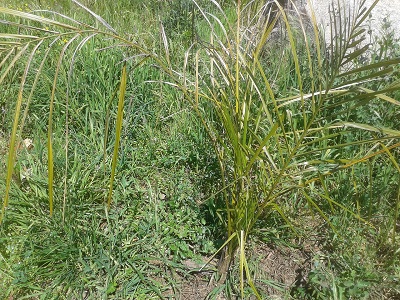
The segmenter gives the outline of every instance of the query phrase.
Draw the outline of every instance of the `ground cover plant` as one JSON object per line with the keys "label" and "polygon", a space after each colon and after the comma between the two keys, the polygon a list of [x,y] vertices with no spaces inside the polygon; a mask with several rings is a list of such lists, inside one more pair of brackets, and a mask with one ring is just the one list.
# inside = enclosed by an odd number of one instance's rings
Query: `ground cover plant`
{"label": "ground cover plant", "polygon": [[[170,3],[157,1],[144,4],[139,1],[103,3],[77,2],[47,3],[51,6],[44,9],[29,3],[19,8],[6,3],[0,9],[3,15],[0,82],[5,92],[0,101],[3,110],[1,155],[9,159],[2,167],[4,175],[0,254],[3,297],[84,299],[89,298],[139,299],[188,297],[267,298],[277,294],[282,298],[303,299],[385,299],[398,296],[399,262],[398,210],[399,206],[399,131],[398,124],[399,89],[397,41],[393,40],[392,51],[367,48],[363,42],[367,29],[362,25],[374,7],[366,7],[364,0],[353,13],[339,6],[332,14],[332,40],[325,44],[314,18],[305,21],[292,2],[292,12],[285,11],[280,0],[272,5],[262,1],[220,2],[178,0]],[[271,272],[256,263],[260,245],[268,245],[260,255],[274,255],[281,246],[290,249],[287,260],[299,249],[299,265],[287,263],[288,271],[297,274],[284,283],[271,280]],[[209,279],[197,292],[185,290],[185,280]]]}

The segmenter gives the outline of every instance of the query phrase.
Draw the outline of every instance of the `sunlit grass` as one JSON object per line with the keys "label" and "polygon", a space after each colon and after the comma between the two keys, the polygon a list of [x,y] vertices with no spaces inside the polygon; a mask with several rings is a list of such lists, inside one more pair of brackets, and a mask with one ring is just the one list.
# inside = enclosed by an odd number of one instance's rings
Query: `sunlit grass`
{"label": "sunlit grass", "polygon": [[[300,215],[320,215],[326,236],[318,238],[332,254],[311,272],[312,290],[297,292],[305,297],[324,297],[324,280],[332,279],[342,297],[367,288],[363,285],[347,288],[348,280],[359,279],[356,259],[348,258],[356,252],[356,244],[341,256],[340,249],[348,238],[367,243],[361,235],[370,233],[392,264],[374,273],[372,266],[379,264],[379,252],[363,251],[369,260],[364,278],[370,290],[378,289],[372,280],[381,280],[392,267],[398,275],[398,262],[394,257],[397,245],[398,192],[382,200],[383,191],[396,190],[399,129],[395,122],[376,121],[367,113],[372,106],[374,116],[390,111],[396,114],[398,81],[381,81],[400,61],[396,58],[372,65],[359,65],[357,58],[364,53],[342,44],[326,57],[317,30],[306,32],[299,23],[293,24],[284,13],[275,15],[287,33],[280,47],[268,46],[273,27],[266,19],[251,19],[262,7],[258,3],[245,7],[225,4],[220,10],[211,3],[192,4],[187,16],[196,18],[196,24],[174,17],[176,12],[163,12],[159,18],[156,12],[169,7],[156,2],[131,8],[115,0],[112,4],[89,3],[73,17],[85,21],[86,25],[45,13],[45,19],[2,9],[11,16],[27,20],[17,41],[21,47],[2,51],[4,66],[1,82],[7,87],[7,95],[0,103],[8,113],[2,124],[6,148],[10,148],[6,185],[1,187],[10,195],[10,203],[5,202],[0,249],[0,266],[4,266],[5,297],[65,295],[66,299],[82,297],[88,293],[95,298],[161,298],[168,285],[176,288],[175,278],[159,281],[177,270],[187,272],[179,261],[204,255],[210,257],[224,244],[219,267],[219,284],[214,292],[224,290],[227,295],[259,293],[253,267],[248,260],[252,251],[247,242],[267,229],[297,239],[308,225],[296,220]],[[335,260],[352,261],[352,272],[336,273],[330,265]],[[33,149],[14,152],[23,138],[33,139]],[[77,9],[63,4],[56,8],[67,15]],[[176,26],[185,30],[178,35],[168,31]],[[176,18],[167,26],[161,25],[168,16]],[[381,224],[379,214],[387,216],[391,221]],[[373,83],[359,89],[360,83],[371,79]],[[43,21],[42,31],[28,26],[40,26],[35,20]],[[8,97],[18,100],[16,107],[7,101]],[[252,36],[246,28],[260,28]],[[275,227],[277,217],[282,217],[280,227]],[[348,233],[345,228],[353,226],[358,229]],[[37,36],[47,48],[35,43]],[[87,30],[77,34],[79,25]],[[326,223],[335,230],[326,231]],[[315,36],[304,41],[308,33]],[[356,21],[364,18],[361,11]],[[393,288],[391,280],[385,288]],[[246,280],[253,291],[246,289]],[[345,72],[350,62],[355,63]]]}

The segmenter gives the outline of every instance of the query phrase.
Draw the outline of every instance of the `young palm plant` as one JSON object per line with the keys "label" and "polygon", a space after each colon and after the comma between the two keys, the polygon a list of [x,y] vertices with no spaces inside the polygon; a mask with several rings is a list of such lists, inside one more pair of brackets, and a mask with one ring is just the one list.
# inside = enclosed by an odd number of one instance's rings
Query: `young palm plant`
{"label": "young palm plant", "polygon": [[[295,18],[300,20],[295,24],[279,3],[275,2],[278,13],[269,4],[262,1],[237,1],[236,23],[230,21],[222,9],[216,14],[202,13],[210,27],[210,40],[196,52],[196,74],[193,106],[209,133],[219,159],[226,210],[227,241],[222,248],[219,270],[223,281],[236,254],[239,253],[242,298],[244,274],[255,292],[246,261],[245,244],[257,221],[275,210],[291,225],[280,203],[295,194],[306,202],[311,210],[316,210],[330,225],[330,220],[323,208],[327,203],[330,208],[347,211],[362,221],[362,217],[331,197],[326,182],[332,173],[362,164],[377,155],[385,153],[392,157],[391,151],[399,146],[400,131],[357,122],[352,116],[353,111],[361,108],[376,98],[389,104],[398,106],[400,102],[386,95],[400,87],[399,82],[382,83],[390,77],[393,65],[400,64],[398,59],[359,66],[358,60],[368,55],[368,46],[363,42],[365,29],[362,24],[378,1],[366,8],[363,0],[352,11],[340,5],[332,6],[331,21],[331,40],[325,43],[318,29],[315,16],[311,15],[312,28],[310,36],[299,12],[293,2]],[[271,69],[267,48],[270,43],[274,43],[273,34],[278,23],[284,27],[285,37],[279,40],[282,60],[292,67],[288,70]],[[287,77],[289,84],[285,91],[274,83],[277,77]],[[371,80],[381,82],[377,91],[365,87]],[[354,148],[357,154],[349,157],[345,148]],[[211,120],[209,109],[210,104],[215,120]]]}
{"label": "young palm plant", "polygon": [[[217,1],[211,1],[215,7],[215,13],[208,12],[193,1],[208,26],[184,58],[184,66],[174,66],[170,54],[167,36],[161,26],[161,39],[164,45],[163,53],[154,53],[151,49],[117,33],[104,19],[74,0],[74,2],[94,17],[100,29],[59,14],[53,19],[0,7],[0,12],[7,18],[9,28],[6,33],[0,33],[0,47],[1,65],[0,84],[9,79],[12,70],[20,63],[26,64],[19,80],[19,92],[14,111],[15,115],[11,134],[5,191],[1,219],[6,213],[15,160],[15,149],[46,60],[56,57],[51,97],[49,101],[48,140],[47,144],[49,205],[51,214],[53,210],[53,189],[52,114],[57,93],[57,79],[68,49],[73,49],[69,62],[69,77],[73,76],[75,57],[87,42],[99,36],[108,38],[111,47],[123,46],[134,52],[135,68],[149,60],[166,73],[166,83],[175,86],[191,104],[208,133],[219,160],[222,190],[225,206],[226,241],[223,246],[219,267],[222,283],[239,249],[239,265],[241,277],[241,290],[243,295],[245,276],[257,295],[246,261],[245,248],[246,242],[258,220],[264,218],[272,211],[276,211],[290,224],[280,202],[294,194],[306,201],[311,210],[316,210],[329,224],[329,218],[322,208],[325,204],[351,213],[357,218],[362,219],[349,208],[331,198],[325,181],[332,173],[359,165],[382,153],[393,157],[392,151],[399,147],[400,132],[394,129],[380,128],[371,124],[357,123],[351,112],[377,99],[399,107],[400,102],[387,95],[400,87],[400,82],[387,81],[394,65],[399,64],[400,58],[360,66],[358,61],[368,54],[368,47],[364,46],[364,28],[362,24],[378,1],[368,8],[363,0],[351,12],[339,4],[331,15],[331,40],[326,43],[319,32],[315,16],[311,15],[311,35],[300,17],[295,25],[278,0],[273,8],[264,1],[236,1],[236,14],[227,16]],[[124,64],[119,87],[119,100],[115,143],[108,197],[108,207],[112,198],[112,188],[118,154],[118,138],[121,131],[125,90],[128,73]],[[269,61],[268,45],[277,42],[272,38],[279,23],[285,38],[279,40],[283,61],[290,69],[280,69],[279,63]],[[288,83],[285,90],[275,84],[276,78],[286,77]],[[346,156],[344,149],[351,147],[358,149],[352,157]],[[379,88],[375,90],[366,87],[373,81]],[[65,95],[65,106],[68,111],[69,90]],[[301,16],[295,5],[291,3],[295,16]],[[43,63],[36,64],[37,56]]]}

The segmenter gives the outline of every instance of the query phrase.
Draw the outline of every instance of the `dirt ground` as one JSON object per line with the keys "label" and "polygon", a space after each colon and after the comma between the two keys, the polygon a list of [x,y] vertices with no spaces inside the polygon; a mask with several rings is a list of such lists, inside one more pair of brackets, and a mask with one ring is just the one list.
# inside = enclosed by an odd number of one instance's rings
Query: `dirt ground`
{"label": "dirt ground", "polygon": [[[254,273],[253,280],[258,290],[264,295],[268,295],[268,299],[276,300],[284,298],[292,288],[299,287],[305,287],[308,274],[311,269],[311,261],[315,254],[319,249],[315,243],[305,242],[302,247],[296,248],[263,243],[258,243],[248,250],[249,262]],[[176,290],[169,290],[163,295],[168,299],[191,300],[210,299],[223,300],[227,299],[222,291],[217,294],[218,286],[214,277],[216,272],[194,272],[189,276],[182,276],[182,274],[174,274],[175,279],[178,283]],[[183,264],[190,268],[199,268],[200,264],[191,261],[187,261]],[[233,295],[233,299],[240,299],[240,295]],[[210,267],[215,267],[217,261],[213,261]],[[233,267],[232,272],[237,272],[237,267]],[[211,296],[214,290],[215,294]]]}

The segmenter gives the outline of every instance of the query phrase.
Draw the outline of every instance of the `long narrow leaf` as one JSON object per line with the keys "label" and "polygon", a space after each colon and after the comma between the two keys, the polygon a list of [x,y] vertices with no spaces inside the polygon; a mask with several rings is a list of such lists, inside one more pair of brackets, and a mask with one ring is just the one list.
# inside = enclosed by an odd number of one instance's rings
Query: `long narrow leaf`
{"label": "long narrow leaf", "polygon": [[61,27],[67,29],[78,31],[80,29],[79,28],[66,24],[55,21],[44,17],[38,16],[34,14],[23,12],[3,7],[0,7],[0,13],[11,15],[25,19],[39,22],[39,23],[57,26],[57,27]]}
{"label": "long narrow leaf", "polygon": [[122,69],[120,84],[120,88],[118,108],[116,127],[116,137],[114,145],[114,150],[112,162],[110,181],[109,191],[108,196],[107,207],[110,208],[112,198],[114,178],[115,176],[118,154],[119,144],[122,130],[123,112],[125,96],[127,85],[127,81],[126,62]]}
{"label": "long narrow leaf", "polygon": [[108,29],[115,34],[117,34],[117,32],[112,28],[110,24],[109,24],[100,16],[95,13],[84,5],[80,3],[80,2],[76,0],[72,0],[73,2],[85,10],[90,14],[98,21],[102,24]]}
{"label": "long narrow leaf", "polygon": [[392,136],[398,136],[400,135],[400,131],[393,129],[381,127],[376,127],[366,124],[357,123],[353,122],[345,122],[341,121],[343,122],[338,122],[334,124],[331,125],[336,126],[340,125],[349,127],[354,128],[360,129],[368,131],[380,133]]}
{"label": "long narrow leaf", "polygon": [[48,159],[48,191],[49,201],[50,217],[53,213],[54,199],[54,188],[53,190],[54,182],[54,166],[53,143],[53,116],[54,106],[58,77],[61,67],[65,52],[74,39],[72,39],[65,44],[59,56],[54,77],[51,95],[49,107],[49,115],[47,137]]}
{"label": "long narrow leaf", "polygon": [[[16,103],[14,118],[13,122],[13,126],[10,139],[9,150],[7,164],[7,169],[6,182],[5,193],[3,202],[2,209],[0,216],[0,225],[4,217],[5,211],[8,205],[12,176],[14,167],[16,146],[17,133],[18,127],[23,98],[23,94],[26,80],[32,61],[36,52],[37,48],[34,48],[29,57],[25,67],[24,72],[21,79],[18,96]],[[25,47],[24,51],[29,47],[29,43]]]}

